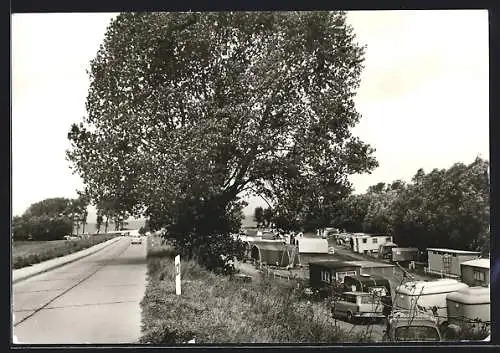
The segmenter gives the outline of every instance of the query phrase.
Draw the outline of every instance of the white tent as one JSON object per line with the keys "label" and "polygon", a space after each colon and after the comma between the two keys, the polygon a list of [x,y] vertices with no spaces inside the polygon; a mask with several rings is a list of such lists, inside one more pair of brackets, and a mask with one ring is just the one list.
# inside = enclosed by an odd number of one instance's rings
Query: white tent
{"label": "white tent", "polygon": [[299,251],[300,254],[308,253],[311,254],[328,254],[328,243],[327,239],[317,238],[300,238],[297,239]]}

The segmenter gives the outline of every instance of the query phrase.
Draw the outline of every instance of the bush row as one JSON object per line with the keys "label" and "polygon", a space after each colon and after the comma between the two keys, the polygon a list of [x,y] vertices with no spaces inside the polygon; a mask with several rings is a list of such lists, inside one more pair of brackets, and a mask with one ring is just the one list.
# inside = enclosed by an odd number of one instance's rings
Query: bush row
{"label": "bush row", "polygon": [[106,241],[112,239],[114,235],[102,235],[98,236],[94,236],[84,239],[73,240],[61,243],[59,242],[52,247],[47,249],[41,250],[41,252],[21,255],[17,256],[13,256],[13,268],[17,269],[33,265],[44,261],[63,256],[82,250]]}

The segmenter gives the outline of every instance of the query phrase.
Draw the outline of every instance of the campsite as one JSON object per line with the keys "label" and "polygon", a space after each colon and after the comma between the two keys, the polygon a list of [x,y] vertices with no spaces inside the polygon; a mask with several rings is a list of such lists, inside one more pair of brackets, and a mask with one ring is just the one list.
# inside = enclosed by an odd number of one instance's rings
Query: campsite
{"label": "campsite", "polygon": [[[379,235],[372,236],[368,234],[343,235],[334,238],[350,239],[343,242],[332,239],[327,240],[312,233],[302,234],[294,240],[294,236],[278,237],[269,236],[264,241],[258,230],[253,238],[244,238],[249,251],[244,262],[237,265],[238,270],[247,275],[257,282],[264,278],[271,279],[278,285],[292,286],[296,284],[306,287],[311,300],[319,298],[330,300],[330,307],[332,298],[347,298],[342,293],[353,293],[378,291],[381,299],[379,313],[388,319],[381,322],[368,321],[374,326],[380,340],[388,338],[383,338],[386,331],[383,326],[398,312],[414,312],[413,316],[421,316],[430,315],[444,337],[454,337],[465,328],[471,329],[480,337],[484,338],[488,334],[490,322],[489,311],[490,306],[488,282],[483,279],[489,276],[489,259],[479,259],[479,253],[445,249],[427,248],[429,260],[422,273],[417,273],[415,262],[420,258],[418,249],[409,247],[403,248],[392,242],[392,238]],[[359,251],[359,244],[367,243],[362,240],[382,239],[389,245],[389,258],[376,253],[384,250],[384,246],[374,247],[370,250]],[[351,317],[337,320],[339,315],[335,315],[335,323],[341,327],[348,325],[356,326]],[[449,253],[457,255],[458,259],[450,264]],[[331,246],[335,246],[335,253],[328,253]],[[441,254],[443,260],[437,261],[435,256]],[[359,313],[364,318],[370,313]],[[401,316],[399,316],[398,326],[401,326]],[[353,246],[357,241],[358,247]],[[332,304],[338,308],[339,304]]]}
{"label": "campsite", "polygon": [[12,7],[12,137],[11,284],[12,334],[15,344],[148,344],[169,345],[282,344],[324,344],[430,341],[478,341],[488,338],[491,326],[490,301],[491,202],[488,61],[491,55],[488,10],[318,11],[262,11],[175,9],[90,13],[21,9]]}

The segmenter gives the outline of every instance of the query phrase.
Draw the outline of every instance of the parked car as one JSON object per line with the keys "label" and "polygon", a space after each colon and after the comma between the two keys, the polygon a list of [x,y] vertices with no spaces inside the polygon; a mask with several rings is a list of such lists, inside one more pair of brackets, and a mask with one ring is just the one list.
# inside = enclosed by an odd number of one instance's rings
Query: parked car
{"label": "parked car", "polygon": [[434,316],[424,313],[403,310],[394,312],[388,317],[387,329],[386,329],[383,340],[393,342],[413,342],[436,341],[442,341],[442,337],[439,329],[437,320]]}
{"label": "parked car", "polygon": [[142,244],[142,237],[139,235],[135,235],[131,236],[131,244]]}
{"label": "parked car", "polygon": [[352,322],[356,319],[368,318],[371,319],[381,319],[385,317],[383,313],[383,305],[379,296],[371,293],[357,292],[344,292],[339,295],[338,299],[332,303],[331,312],[333,317],[344,317],[348,322]]}

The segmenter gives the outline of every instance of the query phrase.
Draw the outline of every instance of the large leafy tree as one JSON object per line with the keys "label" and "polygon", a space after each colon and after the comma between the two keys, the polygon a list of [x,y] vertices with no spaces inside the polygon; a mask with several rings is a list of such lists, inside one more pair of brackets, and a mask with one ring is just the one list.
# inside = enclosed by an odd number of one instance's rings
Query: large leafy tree
{"label": "large leafy tree", "polygon": [[221,12],[217,13],[129,13],[119,15],[109,26],[104,42],[92,63],[90,73],[91,83],[87,100],[87,115],[80,124],[73,125],[69,134],[72,145],[67,156],[84,181],[94,202],[111,198],[119,201],[120,208],[132,214],[144,214],[150,218],[152,226],[170,225],[169,234],[183,237],[185,245],[194,246],[194,240],[228,231],[238,225],[239,196],[247,192],[258,193],[284,205],[297,202],[290,200],[301,191],[307,194],[297,210],[284,210],[300,213],[311,209],[320,192],[331,204],[350,188],[346,175],[368,171],[377,166],[370,147],[352,135],[350,130],[360,119],[353,102],[362,67],[363,48],[356,43],[354,33],[341,12],[273,13]]}
{"label": "large leafy tree", "polygon": [[336,207],[333,218],[335,224],[349,232],[362,232],[365,219],[369,209],[371,199],[369,195],[365,194],[352,194],[336,203]]}
{"label": "large leafy tree", "polygon": [[73,200],[66,198],[49,198],[32,204],[28,208],[24,213],[25,216],[37,216],[46,215],[50,217],[55,217],[61,215],[66,215],[69,211]]}

